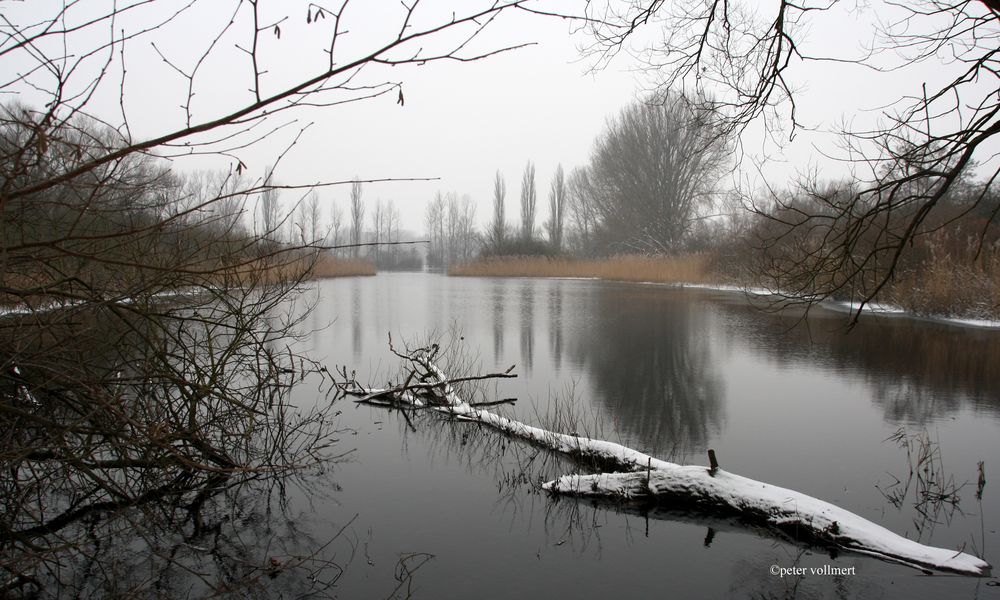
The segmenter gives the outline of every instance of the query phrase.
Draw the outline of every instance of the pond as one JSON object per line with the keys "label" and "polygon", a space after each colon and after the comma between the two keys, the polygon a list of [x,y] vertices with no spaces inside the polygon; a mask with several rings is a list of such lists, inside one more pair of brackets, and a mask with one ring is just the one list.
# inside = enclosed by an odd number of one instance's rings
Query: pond
{"label": "pond", "polygon": [[[988,483],[977,499],[980,460],[988,480],[1000,455],[1000,332],[897,317],[867,317],[851,332],[844,331],[845,315],[821,308],[803,315],[760,311],[738,293],[584,280],[451,278],[435,274],[395,273],[367,278],[324,280],[306,293],[316,303],[306,325],[319,330],[302,341],[311,357],[356,370],[359,381],[382,385],[394,374],[399,361],[390,353],[387,341],[421,343],[435,336],[457,338],[473,372],[503,371],[514,364],[518,378],[487,387],[488,394],[518,398],[510,412],[527,423],[543,423],[557,412],[577,416],[576,426],[676,463],[707,464],[706,449],[714,448],[723,469],[824,499],[920,542],[979,554],[995,565],[1000,552],[995,491]],[[802,598],[967,598],[996,596],[995,579],[933,575],[859,555],[835,555],[765,535],[736,523],[678,511],[649,518],[638,512],[547,497],[536,484],[574,469],[536,449],[480,432],[473,426],[423,419],[413,431],[398,414],[342,401],[340,444],[354,452],[326,475],[337,491],[310,497],[302,510],[312,514],[318,539],[344,526],[354,552],[336,591],[343,598],[385,598],[405,579],[397,594],[416,598],[607,597]],[[772,567],[825,567],[850,568],[847,575],[774,576]],[[905,484],[922,446],[934,461],[919,480]],[[299,403],[308,403],[316,389],[305,384],[294,391]],[[399,572],[423,564],[408,580]]]}

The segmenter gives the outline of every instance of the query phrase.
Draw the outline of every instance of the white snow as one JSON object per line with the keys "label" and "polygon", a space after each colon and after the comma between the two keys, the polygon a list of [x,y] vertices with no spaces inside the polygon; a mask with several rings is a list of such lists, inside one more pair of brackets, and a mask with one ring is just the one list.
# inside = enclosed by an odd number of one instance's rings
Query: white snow
{"label": "white snow", "polygon": [[[97,304],[100,300],[72,300],[56,301],[34,307],[24,304],[0,306],[0,318],[8,316],[20,316],[36,314],[42,314],[50,312],[64,310],[80,306]],[[191,287],[183,289],[162,291],[152,295],[151,298],[158,300],[165,300],[179,298],[190,298],[207,292],[223,291],[222,287],[215,289],[211,288]],[[129,306],[136,302],[136,298],[126,297],[109,299],[108,302],[119,306]]]}
{"label": "white snow", "polygon": [[[884,315],[901,316],[935,322],[959,326],[994,329],[1000,329],[1000,320],[990,319],[965,318],[945,315],[938,315],[924,316],[911,313],[900,307],[888,304],[878,303],[867,303],[863,305],[858,301],[845,301],[827,300],[820,303],[819,306],[832,310],[854,313],[861,311],[875,315]],[[719,284],[678,284],[677,287],[724,292],[740,293],[752,296],[779,296],[785,298],[792,297],[779,291],[762,288],[744,287]]]}
{"label": "white snow", "polygon": [[683,466],[657,461],[647,475],[646,471],[589,475],[567,475],[543,484],[543,488],[551,492],[584,496],[615,497],[625,499],[658,496],[665,498],[676,497],[686,501],[697,500],[714,508],[757,515],[773,525],[783,527],[799,526],[845,549],[920,568],[941,570],[977,576],[988,576],[992,567],[980,558],[954,550],[927,546],[901,536],[856,514],[822,500],[794,491],[747,478],[718,469],[713,476],[708,468],[700,466]]}

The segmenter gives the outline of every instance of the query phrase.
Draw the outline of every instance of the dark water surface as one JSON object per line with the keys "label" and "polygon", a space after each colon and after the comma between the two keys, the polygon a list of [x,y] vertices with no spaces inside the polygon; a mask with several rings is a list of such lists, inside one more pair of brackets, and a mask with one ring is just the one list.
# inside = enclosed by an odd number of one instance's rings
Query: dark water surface
{"label": "dark water surface", "polygon": [[[798,316],[757,312],[740,294],[579,280],[449,278],[430,274],[381,274],[377,277],[320,281],[311,293],[317,304],[308,324],[323,329],[303,342],[315,358],[356,369],[359,380],[381,385],[392,375],[398,362],[388,352],[387,338],[416,340],[457,327],[479,371],[501,371],[515,363],[519,379],[502,382],[498,394],[519,399],[513,415],[534,424],[568,402],[585,423],[600,423],[606,437],[676,462],[706,464],[706,449],[715,448],[723,469],[825,499],[921,542],[978,553],[996,566],[1000,551],[1000,503],[995,482],[976,500],[977,462],[984,461],[987,481],[1000,466],[1000,333],[899,318],[867,318],[851,333],[843,332],[844,315],[816,309],[805,325],[791,329]],[[337,591],[342,598],[385,598],[396,588],[400,558],[414,552],[434,555],[410,581],[413,598],[430,598],[1000,598],[996,580],[934,575],[856,555],[834,556],[697,514],[657,514],[656,518],[539,495],[535,484],[573,468],[534,449],[475,432],[469,425],[423,423],[412,433],[396,414],[343,402],[341,445],[354,449],[351,460],[330,470],[329,478],[340,490],[312,498],[301,508],[332,533],[356,516],[345,534],[355,547]],[[888,500],[903,488],[892,484],[909,473],[907,451],[887,439],[902,428],[910,436],[924,432],[937,443],[944,480],[959,486],[959,504],[915,505],[914,484],[901,503]],[[771,567],[854,567],[855,575],[781,578],[771,574]],[[307,403],[315,390],[306,385],[296,391],[298,402]]]}

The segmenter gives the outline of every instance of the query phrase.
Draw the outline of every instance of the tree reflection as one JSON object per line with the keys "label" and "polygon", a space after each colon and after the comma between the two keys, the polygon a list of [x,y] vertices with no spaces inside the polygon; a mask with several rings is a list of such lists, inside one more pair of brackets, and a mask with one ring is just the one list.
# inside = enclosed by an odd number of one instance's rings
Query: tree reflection
{"label": "tree reflection", "polygon": [[563,321],[563,287],[561,281],[554,281],[549,289],[548,298],[548,321],[550,353],[557,373],[561,367],[564,341],[564,336],[563,332],[565,325]]}
{"label": "tree reflection", "polygon": [[704,451],[709,437],[720,428],[723,417],[723,392],[721,379],[713,369],[709,324],[701,305],[688,301],[677,302],[675,297],[661,291],[609,286],[600,286],[590,309],[595,316],[568,344],[568,350],[574,361],[584,364],[593,378],[596,401],[607,410],[622,435],[636,439],[640,448],[655,449],[658,454],[687,456]]}
{"label": "tree reflection", "polygon": [[257,480],[235,477],[220,477],[197,488],[178,487],[127,509],[121,507],[107,515],[95,514],[60,530],[57,539],[64,544],[58,551],[48,550],[37,558],[42,566],[32,575],[23,574],[17,588],[7,590],[29,597],[123,598],[134,597],[176,598],[181,597],[328,597],[346,567],[333,559],[349,542],[334,531],[325,540],[311,533],[317,529],[306,516],[293,514],[289,508],[288,482],[273,477]]}
{"label": "tree reflection", "polygon": [[535,333],[534,312],[535,295],[537,284],[533,281],[526,280],[522,282],[519,292],[520,316],[520,345],[521,357],[527,374],[531,374],[533,368],[534,338]]}
{"label": "tree reflection", "polygon": [[499,363],[504,351],[504,334],[505,322],[504,317],[506,293],[503,279],[494,279],[491,284],[492,306],[493,359],[495,363]]}
{"label": "tree reflection", "polygon": [[362,322],[362,307],[361,296],[362,292],[361,287],[364,284],[356,278],[351,281],[351,335],[353,356],[356,360],[361,358],[363,333]]}
{"label": "tree reflection", "polygon": [[[274,305],[254,304],[254,313],[231,305],[246,298],[240,289],[234,297],[221,290],[216,296],[146,304],[137,318],[127,305],[67,308],[3,321],[0,364],[8,366],[0,379],[0,458],[5,466],[0,476],[0,595],[31,597],[110,597],[211,595],[245,591],[266,583],[269,593],[287,586],[307,589],[338,577],[339,569],[316,552],[324,546],[297,531],[297,519],[288,516],[288,490],[339,457],[333,439],[337,432],[330,401],[309,409],[290,404],[290,388],[319,367],[287,350],[291,323]],[[275,582],[279,574],[297,570],[304,576]]]}
{"label": "tree reflection", "polygon": [[976,409],[1000,416],[1000,371],[994,367],[1000,363],[1000,337],[994,331],[980,331],[930,324],[908,319],[888,319],[871,323],[858,332],[858,340],[845,339],[844,335],[833,336],[828,340],[831,356],[838,366],[862,372],[873,389],[873,399],[883,410],[887,421],[894,422],[908,422],[922,425],[953,414],[970,404]]}
{"label": "tree reflection", "polygon": [[763,355],[781,365],[791,366],[806,363],[811,367],[858,374],[870,385],[874,402],[882,408],[887,421],[895,423],[905,422],[921,425],[949,416],[971,404],[976,409],[1000,415],[1000,371],[993,366],[1000,363],[1000,335],[995,331],[960,327],[908,318],[871,316],[863,318],[853,330],[845,331],[843,315],[825,310],[814,310],[807,321],[801,321],[801,314],[794,311],[779,313],[758,313],[751,319],[746,318],[747,311],[741,297],[714,303],[727,323],[733,323],[748,333],[742,338],[750,343],[755,353]]}

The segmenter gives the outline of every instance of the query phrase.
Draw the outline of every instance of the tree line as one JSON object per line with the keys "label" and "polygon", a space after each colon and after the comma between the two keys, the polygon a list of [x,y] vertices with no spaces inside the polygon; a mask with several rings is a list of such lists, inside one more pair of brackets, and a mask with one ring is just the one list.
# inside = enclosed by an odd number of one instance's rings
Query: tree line
{"label": "tree line", "polygon": [[[727,154],[728,142],[713,125],[709,117],[700,113],[682,96],[670,96],[659,101],[650,100],[633,103],[609,120],[607,127],[594,144],[589,163],[566,172],[560,163],[554,171],[546,197],[547,218],[539,225],[539,196],[535,164],[528,160],[521,175],[518,199],[519,213],[514,220],[507,216],[508,183],[499,170],[494,177],[490,220],[481,233],[470,232],[470,211],[474,217],[474,208],[462,207],[455,194],[436,197],[426,211],[433,263],[468,261],[471,256],[503,256],[562,255],[595,256],[630,253],[653,254],[673,254],[689,249],[690,235],[718,193],[720,179],[730,162]],[[478,245],[478,251],[470,252],[470,245]]]}
{"label": "tree line", "polygon": [[[257,235],[267,236],[275,243],[290,244],[311,244],[323,247],[326,255],[335,259],[351,259],[369,262],[373,267],[384,270],[407,269],[420,269],[423,263],[419,252],[412,242],[412,235],[405,240],[401,236],[399,210],[394,200],[378,198],[372,203],[366,202],[363,182],[356,179],[350,183],[346,214],[339,203],[329,198],[321,200],[319,191],[298,192],[290,206],[283,202],[280,185],[275,185],[261,194],[257,208],[244,215],[241,222],[250,222]],[[270,169],[267,175],[268,181],[274,176]]]}
{"label": "tree line", "polygon": [[[517,215],[508,216],[508,184],[502,172],[494,174],[491,217],[481,233],[469,229],[474,208],[466,197],[464,212],[459,210],[455,194],[431,204],[427,212],[432,264],[447,265],[479,258],[540,256],[601,257],[629,254],[662,256],[699,252],[707,257],[711,278],[773,290],[780,303],[812,303],[828,298],[841,300],[876,299],[922,313],[991,317],[1000,309],[1000,198],[991,179],[977,179],[977,163],[967,164],[940,194],[929,189],[921,158],[882,163],[874,181],[900,181],[886,189],[855,178],[831,179],[812,173],[781,184],[767,182],[753,190],[741,186],[735,177],[734,139],[719,111],[672,92],[634,102],[612,117],[594,142],[588,163],[568,171],[557,165],[548,187],[547,218],[540,226],[535,164],[528,160],[521,174]],[[923,202],[932,192],[938,195],[931,213]],[[905,147],[895,153],[909,157]]]}

